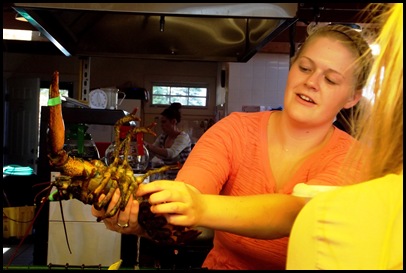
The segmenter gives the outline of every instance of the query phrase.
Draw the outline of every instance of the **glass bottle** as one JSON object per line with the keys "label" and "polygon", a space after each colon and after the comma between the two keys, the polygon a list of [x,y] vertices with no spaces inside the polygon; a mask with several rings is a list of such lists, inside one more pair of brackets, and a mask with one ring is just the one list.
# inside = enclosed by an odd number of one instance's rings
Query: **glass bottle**
{"label": "glass bottle", "polygon": [[70,156],[80,157],[87,160],[96,159],[100,158],[99,152],[95,143],[92,138],[92,136],[88,133],[86,131],[88,127],[84,124],[75,124],[73,125],[67,126],[65,143],[64,146],[64,150],[68,152]]}
{"label": "glass bottle", "polygon": [[[149,162],[149,153],[147,149],[143,143],[143,134],[138,132],[137,136],[132,136],[130,144],[130,149],[127,158],[129,164],[132,168],[134,173],[143,173],[147,169]],[[114,161],[114,151],[116,147],[116,143],[113,141],[105,151],[105,161],[108,166]],[[135,127],[131,126],[121,126],[120,131],[120,141],[123,141],[127,135],[128,131]],[[119,153],[120,163],[124,160],[124,153],[123,148]]]}

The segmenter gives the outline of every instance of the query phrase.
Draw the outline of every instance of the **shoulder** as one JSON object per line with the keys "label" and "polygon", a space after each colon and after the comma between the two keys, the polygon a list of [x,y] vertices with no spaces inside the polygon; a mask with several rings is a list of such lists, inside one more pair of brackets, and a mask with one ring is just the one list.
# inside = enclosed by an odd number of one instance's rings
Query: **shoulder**
{"label": "shoulder", "polygon": [[270,112],[257,112],[253,113],[237,112],[233,112],[228,115],[217,122],[206,131],[202,136],[202,138],[207,139],[220,139],[224,142],[230,142],[229,144],[235,143],[236,139],[245,139],[255,137],[259,137],[259,132],[265,130],[266,130],[266,125],[269,118]]}
{"label": "shoulder", "polygon": [[202,136],[220,137],[224,139],[228,136],[229,137],[234,139],[235,137],[240,138],[252,137],[252,135],[261,135],[257,132],[261,131],[266,130],[269,117],[272,112],[268,111],[266,112],[254,112],[250,113],[240,112],[233,112],[228,115],[217,122],[206,131]]}
{"label": "shoulder", "polygon": [[363,196],[374,195],[381,200],[382,203],[386,198],[388,201],[396,199],[394,195],[402,196],[401,197],[403,201],[403,175],[399,174],[387,174],[387,175],[367,181],[353,185],[348,186],[342,188],[342,194],[351,194],[355,197],[359,198],[358,195]]}
{"label": "shoulder", "polygon": [[[363,219],[366,225],[371,222],[376,223],[376,219],[382,219],[381,223],[372,226],[376,230],[385,225],[389,225],[394,221],[403,215],[403,175],[390,174],[385,176],[353,185],[347,185],[331,191],[320,193],[307,203],[302,210],[304,214],[308,214],[311,217],[316,214],[321,223],[347,223],[350,227],[349,219]],[[365,230],[360,227],[360,222],[357,226],[357,230]],[[376,233],[385,233],[382,230]]]}
{"label": "shoulder", "polygon": [[349,134],[342,130],[336,127],[334,127],[334,131],[328,146],[328,150],[332,149],[338,151],[343,151],[347,152],[350,147],[355,144],[359,144],[359,141],[358,141],[353,137]]}
{"label": "shoulder", "polygon": [[[310,203],[317,205],[315,201],[332,203],[337,202],[337,206],[341,206],[344,204],[343,200],[348,200],[348,203],[354,205],[355,199],[359,203],[363,203],[365,202],[369,204],[368,206],[375,206],[379,207],[387,203],[393,203],[399,198],[403,200],[403,175],[389,174],[382,177],[356,184],[340,187],[335,190],[318,194]],[[380,202],[370,201],[380,199]]]}
{"label": "shoulder", "polygon": [[226,117],[223,119],[229,119],[250,120],[261,119],[261,118],[269,116],[272,112],[273,111],[265,111],[261,112],[233,112],[231,113]]}
{"label": "shoulder", "polygon": [[[354,185],[345,186],[328,192],[320,193],[307,203],[299,213],[292,228],[289,245],[290,253],[288,254],[291,259],[290,266],[315,264],[316,260],[318,269],[345,268],[378,268],[378,262],[382,257],[387,256],[388,265],[399,264],[402,260],[402,246],[403,219],[403,175],[390,174],[379,178]],[[309,259],[302,260],[303,254],[299,256],[299,248],[305,245],[311,250]],[[345,255],[359,258],[355,259],[348,259],[337,264],[335,260],[327,257],[337,257]],[[322,234],[330,234],[327,241]],[[351,240],[342,234],[351,234]],[[331,242],[335,242],[335,248],[331,247]],[[382,244],[387,247],[382,250]]]}
{"label": "shoulder", "polygon": [[164,139],[168,136],[167,135],[163,133],[161,134],[156,138],[159,139]]}
{"label": "shoulder", "polygon": [[352,142],[356,141],[354,137],[353,137],[349,134],[341,129],[337,128],[339,127],[334,126],[333,139],[333,140],[340,141],[347,141]]}
{"label": "shoulder", "polygon": [[249,113],[243,112],[233,112],[215,124],[221,124],[222,126],[237,127],[257,127],[255,128],[262,127],[263,123],[268,121],[270,115],[271,115],[272,111],[265,111],[263,112],[253,112]]}
{"label": "shoulder", "polygon": [[182,139],[190,139],[190,137],[188,133],[184,131],[181,131],[179,135],[178,134],[177,138]]}

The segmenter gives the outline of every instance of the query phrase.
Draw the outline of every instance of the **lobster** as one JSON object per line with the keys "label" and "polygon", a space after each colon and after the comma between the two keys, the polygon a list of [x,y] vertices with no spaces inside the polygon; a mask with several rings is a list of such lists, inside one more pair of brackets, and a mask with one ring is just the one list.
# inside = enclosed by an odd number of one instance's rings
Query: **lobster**
{"label": "lobster", "polygon": [[[124,210],[131,196],[140,203],[138,221],[152,240],[159,244],[168,245],[180,245],[185,244],[195,239],[200,235],[201,231],[181,226],[175,226],[168,224],[165,217],[151,212],[147,197],[139,197],[135,196],[138,186],[148,177],[153,174],[164,172],[171,169],[180,168],[180,165],[172,166],[167,165],[157,169],[150,170],[139,176],[135,176],[127,159],[130,148],[131,138],[139,134],[149,134],[157,136],[152,129],[157,123],[153,123],[146,127],[134,127],[130,129],[124,139],[120,140],[120,129],[122,125],[133,121],[142,121],[133,112],[119,119],[114,125],[115,141],[116,145],[113,153],[114,161],[108,165],[103,161],[98,159],[87,160],[69,155],[64,149],[65,131],[59,92],[59,71],[53,73],[50,89],[48,105],[50,112],[48,136],[49,150],[48,156],[50,165],[52,169],[61,173],[51,185],[57,189],[49,196],[49,200],[64,200],[77,199],[83,203],[92,205],[98,210],[106,209],[104,216],[96,218],[98,222],[117,214],[120,210]],[[106,210],[117,187],[120,191],[120,199],[110,211]],[[119,155],[124,152],[124,156]]]}

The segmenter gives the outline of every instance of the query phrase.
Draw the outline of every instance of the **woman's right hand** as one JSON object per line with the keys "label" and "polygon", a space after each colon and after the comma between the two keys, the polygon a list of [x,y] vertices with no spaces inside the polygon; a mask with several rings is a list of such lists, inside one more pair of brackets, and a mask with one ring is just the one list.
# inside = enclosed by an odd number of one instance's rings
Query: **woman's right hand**
{"label": "woman's right hand", "polygon": [[173,225],[192,227],[200,224],[200,220],[204,212],[204,203],[202,199],[202,194],[194,187],[183,182],[168,180],[156,180],[147,184],[141,184],[136,194],[138,196],[149,195],[148,200],[151,205],[151,211],[156,214],[163,214],[168,222]]}

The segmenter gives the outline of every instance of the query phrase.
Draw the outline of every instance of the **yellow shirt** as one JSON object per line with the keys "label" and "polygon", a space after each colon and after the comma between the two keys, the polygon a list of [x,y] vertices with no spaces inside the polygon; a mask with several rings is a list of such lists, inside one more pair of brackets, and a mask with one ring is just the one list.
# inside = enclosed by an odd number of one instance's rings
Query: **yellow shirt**
{"label": "yellow shirt", "polygon": [[288,246],[287,269],[403,269],[403,175],[390,174],[374,180],[351,186],[346,186],[330,192],[321,193],[307,203],[299,214],[293,226]]}

